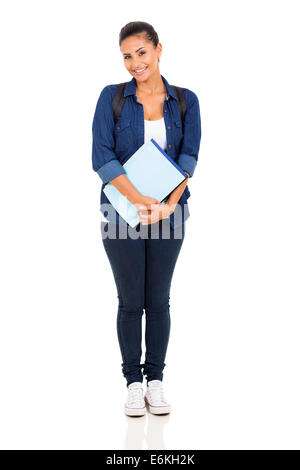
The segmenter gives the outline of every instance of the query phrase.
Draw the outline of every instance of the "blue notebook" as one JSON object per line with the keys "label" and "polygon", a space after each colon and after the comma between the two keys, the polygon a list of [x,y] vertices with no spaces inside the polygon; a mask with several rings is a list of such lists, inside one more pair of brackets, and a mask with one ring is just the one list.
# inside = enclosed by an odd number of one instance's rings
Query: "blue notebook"
{"label": "blue notebook", "polygon": [[[185,180],[188,176],[164,151],[153,138],[143,144],[128,160],[123,166],[127,177],[135,187],[142,195],[152,197],[162,202],[169,196],[171,192]],[[119,214],[131,227],[135,227],[139,222],[139,215],[134,205],[112,184],[109,181],[104,187],[103,191],[112,205]]]}

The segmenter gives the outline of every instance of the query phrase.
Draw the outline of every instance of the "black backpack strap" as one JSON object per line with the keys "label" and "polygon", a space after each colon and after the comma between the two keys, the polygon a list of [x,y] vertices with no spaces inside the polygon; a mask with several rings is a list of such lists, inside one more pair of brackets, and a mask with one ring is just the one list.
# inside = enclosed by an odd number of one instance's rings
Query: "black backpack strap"
{"label": "black backpack strap", "polygon": [[181,117],[182,122],[182,126],[184,123],[184,119],[186,111],[186,101],[184,93],[182,88],[177,86],[172,85],[172,86],[175,91],[178,98],[178,105]]}
{"label": "black backpack strap", "polygon": [[112,106],[114,118],[114,121],[115,125],[118,120],[122,110],[126,98],[123,96],[125,87],[126,86],[128,82],[125,82],[118,84],[116,92],[114,97],[112,101]]}

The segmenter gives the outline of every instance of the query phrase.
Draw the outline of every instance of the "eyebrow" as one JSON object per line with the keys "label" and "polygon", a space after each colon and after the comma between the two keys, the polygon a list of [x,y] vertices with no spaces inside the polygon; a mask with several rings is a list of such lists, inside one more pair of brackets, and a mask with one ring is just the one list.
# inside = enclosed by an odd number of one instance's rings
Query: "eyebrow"
{"label": "eyebrow", "polygon": [[[145,47],[143,46],[139,48],[134,52],[137,52],[141,49]],[[123,53],[123,55],[130,55],[130,53]]]}

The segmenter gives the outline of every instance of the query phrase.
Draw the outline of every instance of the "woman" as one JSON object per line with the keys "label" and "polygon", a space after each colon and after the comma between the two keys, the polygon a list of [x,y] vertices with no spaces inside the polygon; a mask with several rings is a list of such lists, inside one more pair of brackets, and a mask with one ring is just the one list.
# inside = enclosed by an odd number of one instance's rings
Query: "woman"
{"label": "woman", "polygon": [[[190,195],[187,185],[187,178],[172,192],[165,203],[161,203],[154,198],[139,193],[126,177],[123,165],[138,148],[153,137],[170,157],[183,169],[189,178],[193,175],[197,162],[201,136],[200,113],[198,98],[191,90],[183,88],[186,105],[186,113],[182,124],[176,91],[160,73],[159,62],[162,51],[162,46],[153,27],[146,22],[131,22],[121,29],[119,43],[125,66],[133,78],[127,84],[124,91],[125,102],[118,120],[114,121],[112,102],[118,85],[108,85],[104,87],[98,100],[93,122],[93,149],[92,153],[93,167],[102,180],[101,209],[107,220],[101,223],[102,241],[111,266],[118,294],[117,332],[122,358],[122,370],[127,382],[128,394],[124,412],[130,416],[145,415],[147,402],[150,412],[157,414],[170,413],[171,407],[165,398],[162,385],[163,373],[170,331],[170,318],[169,305],[171,281],[175,266],[185,235],[186,220],[189,216],[187,200]],[[103,192],[103,188],[110,181],[138,210],[140,224],[133,230],[113,208]],[[144,308],[146,321],[145,342],[146,346],[145,363],[141,365],[142,317]],[[143,374],[148,381],[145,397],[143,391]]]}

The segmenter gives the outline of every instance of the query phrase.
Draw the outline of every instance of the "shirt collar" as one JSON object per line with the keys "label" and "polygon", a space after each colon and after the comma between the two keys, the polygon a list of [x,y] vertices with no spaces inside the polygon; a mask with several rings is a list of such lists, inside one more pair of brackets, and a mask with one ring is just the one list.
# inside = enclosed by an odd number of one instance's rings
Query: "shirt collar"
{"label": "shirt collar", "polygon": [[[129,95],[135,95],[136,93],[136,81],[135,77],[133,77],[130,82],[127,83],[124,90],[124,97],[126,97]],[[167,91],[167,98],[168,100],[171,95],[174,99],[178,100],[177,96],[171,85],[169,85],[169,84],[165,77],[161,75],[162,78],[165,84]]]}

